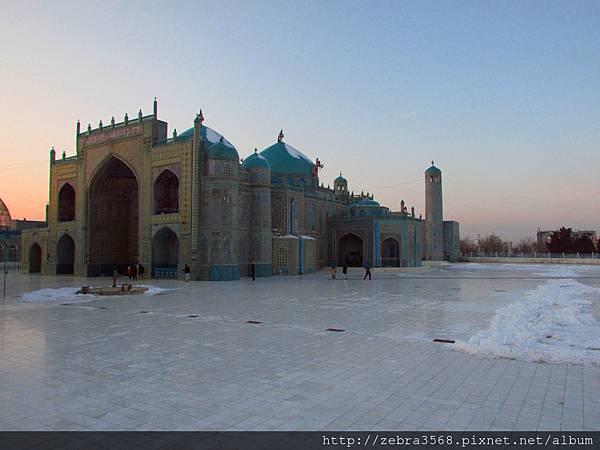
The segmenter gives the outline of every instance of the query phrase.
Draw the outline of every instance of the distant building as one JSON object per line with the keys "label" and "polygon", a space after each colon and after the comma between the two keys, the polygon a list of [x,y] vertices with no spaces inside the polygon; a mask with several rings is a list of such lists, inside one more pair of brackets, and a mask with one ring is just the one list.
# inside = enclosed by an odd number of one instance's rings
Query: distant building
{"label": "distant building", "polygon": [[13,263],[19,262],[21,258],[20,246],[22,230],[30,230],[47,227],[46,221],[17,220],[12,219],[9,209],[4,202],[0,198],[0,244],[0,263],[4,262],[6,257],[6,262]]}
{"label": "distant building", "polygon": [[[408,267],[420,266],[422,260],[455,260],[458,255],[458,222],[443,222],[441,171],[433,165],[425,172],[427,210],[425,219],[418,217],[401,202],[401,211],[394,212],[377,202],[371,193],[354,194],[341,174],[326,188],[319,178],[320,164],[286,142],[282,131],[272,145],[260,152],[256,150],[240,162],[238,150],[219,133],[205,125],[202,113],[197,114],[192,127],[179,134],[175,131],[167,138],[167,123],[159,119],[155,100],[153,114],[129,119],[126,114],[123,122],[104,125],[82,131],[77,123],[76,155],[57,158],[54,148],[50,153],[50,188],[47,231],[24,231],[23,242],[28,251],[46,255],[40,271],[50,274],[70,273],[85,276],[110,275],[115,267],[122,272],[130,264],[140,262],[152,277],[179,277],[185,264],[189,264],[194,280],[234,280],[254,273],[258,276],[311,273],[324,266],[337,264]],[[23,271],[30,271],[30,256],[22,255]]]}

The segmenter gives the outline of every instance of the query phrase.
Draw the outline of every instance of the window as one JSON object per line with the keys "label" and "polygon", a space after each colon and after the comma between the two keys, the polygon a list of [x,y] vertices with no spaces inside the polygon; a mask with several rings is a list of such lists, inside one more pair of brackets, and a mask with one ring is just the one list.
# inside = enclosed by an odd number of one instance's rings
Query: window
{"label": "window", "polygon": [[179,181],[176,175],[170,170],[166,169],[158,176],[154,184],[154,214],[169,214],[178,212],[179,204]]}
{"label": "window", "polygon": [[282,247],[279,247],[277,251],[276,265],[279,267],[287,267],[288,265],[288,253],[286,248]]}
{"label": "window", "polygon": [[75,191],[70,183],[66,183],[60,190],[58,197],[58,222],[64,222],[73,221],[75,218]]}
{"label": "window", "polygon": [[231,175],[232,173],[232,165],[229,163],[225,163],[224,166],[224,173],[228,175]]}

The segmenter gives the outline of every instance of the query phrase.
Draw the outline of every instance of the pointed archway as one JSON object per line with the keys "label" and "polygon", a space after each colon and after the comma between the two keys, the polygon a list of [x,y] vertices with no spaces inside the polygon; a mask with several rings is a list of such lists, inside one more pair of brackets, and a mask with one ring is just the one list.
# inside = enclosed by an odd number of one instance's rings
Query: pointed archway
{"label": "pointed archway", "polygon": [[166,227],[164,227],[155,234],[152,241],[152,275],[156,278],[177,278],[179,257],[179,241],[178,237],[173,231]]}
{"label": "pointed archway", "polygon": [[39,244],[35,243],[31,247],[29,253],[29,273],[41,273],[41,248]]}
{"label": "pointed archway", "polygon": [[340,266],[345,263],[352,267],[362,267],[363,263],[363,240],[352,232],[342,237],[338,242],[338,263]]}
{"label": "pointed archway", "polygon": [[98,171],[90,183],[89,194],[89,217],[90,223],[88,235],[88,276],[111,275],[115,267],[121,273],[125,273],[127,266],[136,263],[138,259],[138,218],[139,214],[138,181],[136,176],[130,167],[117,157],[111,156]]}
{"label": "pointed archway", "polygon": [[390,237],[384,240],[381,245],[381,261],[382,267],[400,267],[400,243],[395,239]]}
{"label": "pointed archway", "polygon": [[179,210],[179,181],[176,175],[171,171],[167,169],[163,170],[154,183],[154,187],[153,191],[154,195],[154,214],[166,214],[177,213]]}
{"label": "pointed archway", "polygon": [[73,274],[74,272],[75,247],[75,243],[72,237],[65,233],[59,240],[57,246],[57,259],[56,274]]}
{"label": "pointed archway", "polygon": [[58,222],[66,222],[75,220],[75,199],[76,197],[74,188],[72,187],[70,183],[65,183],[59,192],[58,199]]}

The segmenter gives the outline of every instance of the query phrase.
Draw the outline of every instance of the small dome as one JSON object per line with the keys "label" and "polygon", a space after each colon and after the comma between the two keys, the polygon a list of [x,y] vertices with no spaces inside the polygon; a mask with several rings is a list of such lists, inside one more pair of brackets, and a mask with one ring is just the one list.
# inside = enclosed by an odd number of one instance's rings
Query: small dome
{"label": "small dome", "polygon": [[271,167],[269,161],[263,156],[255,151],[255,152],[243,160],[242,167],[246,169],[258,168],[269,169],[270,171]]}
{"label": "small dome", "polygon": [[358,207],[360,206],[356,203],[354,202],[347,205],[347,207],[351,209],[354,208]]}
{"label": "small dome", "polygon": [[260,154],[268,160],[270,164],[273,173],[290,174],[312,176],[314,165],[308,157],[298,150],[282,141],[278,142],[263,150]]}
{"label": "small dome", "polygon": [[340,174],[336,179],[335,177],[334,183],[347,183],[347,180],[343,177],[341,173]]}
{"label": "small dome", "polygon": [[0,198],[0,229],[5,228],[10,228],[11,224],[11,216],[9,211],[7,207],[4,202]]}
{"label": "small dome", "polygon": [[208,149],[207,154],[208,158],[215,159],[223,159],[230,160],[239,161],[239,157],[238,153],[234,147],[225,143],[224,138],[223,141],[212,144]]}
{"label": "small dome", "polygon": [[359,204],[359,206],[380,206],[380,205],[377,201],[370,199],[366,198],[362,200],[361,200]]}
{"label": "small dome", "polygon": [[432,164],[425,172],[425,174],[430,175],[441,175],[441,170],[434,165]]}

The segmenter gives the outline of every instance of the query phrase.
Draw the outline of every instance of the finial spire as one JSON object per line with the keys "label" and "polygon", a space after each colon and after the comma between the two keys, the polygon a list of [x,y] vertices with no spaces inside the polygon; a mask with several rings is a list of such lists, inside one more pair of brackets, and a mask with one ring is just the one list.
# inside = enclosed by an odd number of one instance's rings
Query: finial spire
{"label": "finial spire", "polygon": [[154,97],[153,109],[153,113],[156,119],[157,115],[157,99],[158,98]]}
{"label": "finial spire", "polygon": [[435,165],[434,162],[434,160],[431,161],[432,166]]}
{"label": "finial spire", "polygon": [[255,146],[254,153],[257,154],[257,149]]}
{"label": "finial spire", "polygon": [[281,142],[282,141],[284,137],[283,130],[281,129],[277,139],[278,142]]}
{"label": "finial spire", "polygon": [[199,114],[199,121],[202,123],[205,119],[203,115],[202,109],[200,109]]}
{"label": "finial spire", "polygon": [[80,122],[81,121],[77,120],[76,129],[77,135],[81,134],[80,133]]}

